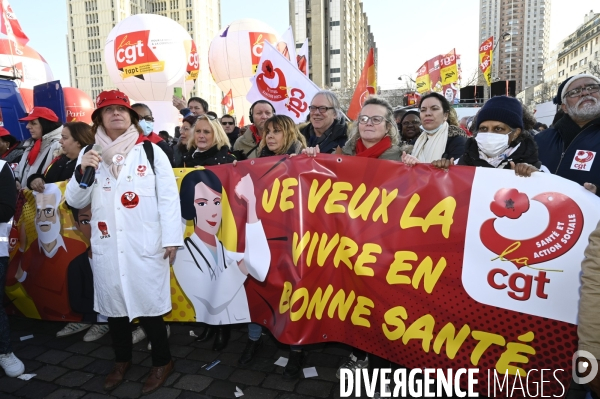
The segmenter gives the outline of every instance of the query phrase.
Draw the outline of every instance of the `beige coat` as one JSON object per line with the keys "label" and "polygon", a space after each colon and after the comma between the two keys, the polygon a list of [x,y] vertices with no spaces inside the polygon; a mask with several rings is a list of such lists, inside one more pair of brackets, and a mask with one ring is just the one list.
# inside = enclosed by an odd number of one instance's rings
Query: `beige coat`
{"label": "beige coat", "polygon": [[579,350],[585,350],[591,353],[596,359],[600,359],[600,222],[595,230],[590,234],[588,246],[585,251],[585,258],[582,263],[581,294],[579,305],[578,324]]}

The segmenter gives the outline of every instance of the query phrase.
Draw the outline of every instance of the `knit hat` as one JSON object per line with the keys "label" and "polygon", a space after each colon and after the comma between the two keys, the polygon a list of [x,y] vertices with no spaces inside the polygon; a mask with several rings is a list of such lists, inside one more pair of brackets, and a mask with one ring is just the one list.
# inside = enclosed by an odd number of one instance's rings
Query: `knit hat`
{"label": "knit hat", "polygon": [[563,90],[565,85],[574,77],[569,77],[563,81],[558,88],[556,96],[553,99],[553,103],[557,105],[561,105],[562,103],[562,98],[561,100]]}
{"label": "knit hat", "polygon": [[524,129],[523,122],[523,115],[522,104],[516,99],[512,97],[502,96],[497,96],[488,100],[481,109],[477,115],[477,130],[482,122],[491,120],[502,122],[512,128],[519,128]]}
{"label": "knit hat", "polygon": [[579,79],[584,78],[589,78],[593,80],[598,84],[600,84],[600,80],[598,77],[588,74],[581,74],[573,76],[571,79],[569,79],[564,82],[564,86],[560,94],[561,96],[561,103],[564,101],[566,94],[569,90],[569,88],[573,83]]}

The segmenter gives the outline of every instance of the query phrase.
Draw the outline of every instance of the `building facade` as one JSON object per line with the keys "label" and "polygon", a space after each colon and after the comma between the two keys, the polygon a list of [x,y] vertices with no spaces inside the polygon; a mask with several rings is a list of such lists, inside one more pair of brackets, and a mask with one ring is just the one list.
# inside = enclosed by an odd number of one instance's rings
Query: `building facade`
{"label": "building facade", "polygon": [[600,13],[595,13],[591,10],[584,18],[584,23],[580,26],[571,34],[566,39],[562,41],[557,49],[558,53],[557,58],[557,79],[562,82],[568,77],[583,73],[600,74]]}
{"label": "building facade", "polygon": [[[106,38],[116,24],[131,15],[143,13],[151,13],[168,17],[179,23],[193,37],[199,54],[208,54],[211,39],[220,32],[220,0],[67,0],[68,33],[67,40],[71,86],[81,89],[94,99],[102,91],[114,88],[104,61],[104,47]],[[208,101],[210,109],[220,109],[221,91],[214,82],[210,74],[207,57],[200,57],[200,70],[196,85],[191,95],[197,95]]]}
{"label": "building facade", "polygon": [[492,69],[492,81],[512,80],[516,81],[516,92],[520,92],[527,87],[536,85],[544,80],[544,61],[547,57],[549,49],[550,10],[550,0],[480,0],[480,13],[479,17],[480,33],[480,43],[493,35],[497,46],[494,53]]}
{"label": "building facade", "polygon": [[377,64],[377,55],[375,39],[370,29],[367,16],[363,9],[362,1],[358,0],[289,0],[289,6],[290,24],[292,25],[297,48],[301,47],[305,39],[309,38],[309,70],[311,80],[320,87],[339,88],[354,87],[359,79],[370,48],[374,48],[375,60]]}

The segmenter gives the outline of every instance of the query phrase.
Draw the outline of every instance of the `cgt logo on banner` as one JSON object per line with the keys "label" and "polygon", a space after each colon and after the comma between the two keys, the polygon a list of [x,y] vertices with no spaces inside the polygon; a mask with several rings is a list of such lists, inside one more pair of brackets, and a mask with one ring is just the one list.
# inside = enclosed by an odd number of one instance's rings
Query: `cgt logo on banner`
{"label": "cgt logo on banner", "polygon": [[252,72],[256,73],[258,65],[261,59],[264,47],[264,42],[266,41],[270,43],[276,43],[277,41],[276,35],[271,33],[259,32],[248,32],[250,44],[251,59],[252,65]]}
{"label": "cgt logo on banner", "polygon": [[191,80],[195,82],[198,77],[199,71],[199,58],[196,45],[193,40],[189,40],[184,43],[186,48],[187,58],[188,61],[186,69],[186,81]]}
{"label": "cgt logo on banner", "polygon": [[114,54],[117,66],[120,71],[123,79],[133,76],[143,80],[143,74],[164,71],[165,61],[159,61],[149,46],[149,30],[126,33],[125,34],[117,36],[114,42],[115,44]]}
{"label": "cgt logo on banner", "polygon": [[[587,202],[574,200],[562,192],[550,192],[535,179],[528,181],[514,178],[503,181],[508,188],[498,189],[489,201],[480,200],[470,205],[473,210],[468,221],[462,279],[467,293],[477,301],[503,308],[577,324],[580,267],[578,263],[565,260],[565,255],[570,252],[583,253],[587,241],[580,237],[588,237],[598,221],[584,219]],[[485,178],[475,179],[474,191],[483,190],[490,192]],[[476,175],[486,175],[490,172],[479,168]],[[567,182],[574,185],[573,190],[585,190],[576,184]]]}

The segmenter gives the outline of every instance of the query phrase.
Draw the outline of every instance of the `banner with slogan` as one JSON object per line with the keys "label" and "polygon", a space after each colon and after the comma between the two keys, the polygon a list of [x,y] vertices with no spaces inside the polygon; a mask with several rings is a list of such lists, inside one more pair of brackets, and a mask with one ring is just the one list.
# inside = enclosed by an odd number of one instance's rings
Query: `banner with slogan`
{"label": "banner with slogan", "polygon": [[427,61],[427,65],[430,82],[430,91],[441,92],[443,84],[442,83],[442,79],[440,69],[441,68],[440,61],[442,56],[438,55]]}
{"label": "banner with slogan", "polygon": [[491,78],[493,57],[494,39],[493,35],[487,39],[480,45],[479,54],[479,58],[480,62],[479,67],[484,76],[486,82],[489,87],[491,84]]}
{"label": "banner with slogan", "polygon": [[416,85],[416,90],[422,94],[430,91],[431,82],[427,66],[427,61],[417,70]]}
{"label": "banner with slogan", "polygon": [[346,115],[352,120],[356,120],[363,104],[369,96],[375,94],[377,89],[376,71],[376,67],[374,63],[374,51],[372,47],[368,53],[361,75],[358,81]]}
{"label": "banner with slogan", "polygon": [[441,71],[440,70],[442,85],[448,85],[457,81],[459,78],[457,62],[457,58],[455,53],[455,48],[447,54],[440,57]]}
{"label": "banner with slogan", "polygon": [[[322,154],[315,159],[306,157],[273,157],[202,169],[175,169],[185,224],[185,245],[179,251],[171,272],[172,312],[164,317],[170,321],[202,321],[214,324],[254,321],[268,328],[278,340],[286,344],[342,342],[411,368],[478,368],[479,391],[484,395],[489,372],[508,375],[511,387],[517,373],[523,376],[530,370],[559,369],[544,387],[545,394],[562,396],[571,379],[571,357],[577,348],[576,326],[579,295],[580,266],[587,240],[600,218],[600,200],[579,185],[550,174],[538,173],[527,179],[515,176],[513,171],[455,166],[447,172],[423,164],[411,168],[397,162]],[[87,261],[87,237],[93,216],[87,208],[72,215],[62,202],[53,208],[66,183],[60,183],[35,199],[27,190],[18,223],[10,235],[11,255],[5,291],[11,302],[9,311],[47,320],[78,321],[84,317],[70,308],[66,281],[72,267],[79,268]],[[195,208],[196,196],[209,200],[209,206]],[[216,259],[206,246],[217,245]],[[98,223],[97,227],[109,234],[109,228]],[[204,241],[216,235],[212,244]]]}

